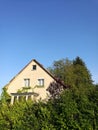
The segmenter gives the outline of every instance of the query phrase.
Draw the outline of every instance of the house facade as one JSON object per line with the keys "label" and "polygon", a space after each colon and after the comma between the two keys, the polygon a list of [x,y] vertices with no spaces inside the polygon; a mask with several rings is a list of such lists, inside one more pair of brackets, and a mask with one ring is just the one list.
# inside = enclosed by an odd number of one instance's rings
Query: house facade
{"label": "house facade", "polygon": [[10,81],[6,87],[7,89],[8,94],[11,96],[11,104],[13,104],[14,100],[19,100],[23,95],[26,99],[27,100],[28,98],[32,98],[32,100],[39,100],[37,99],[47,100],[49,94],[47,90],[46,90],[52,82],[57,82],[55,78],[37,61],[34,59],[26,65],[14,78]]}

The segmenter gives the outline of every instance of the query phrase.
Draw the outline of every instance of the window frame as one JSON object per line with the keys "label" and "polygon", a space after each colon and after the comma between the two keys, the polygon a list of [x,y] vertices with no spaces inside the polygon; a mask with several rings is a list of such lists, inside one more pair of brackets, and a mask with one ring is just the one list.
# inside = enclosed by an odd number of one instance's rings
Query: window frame
{"label": "window frame", "polygon": [[37,66],[36,65],[32,65],[32,70],[36,70],[37,68]]}
{"label": "window frame", "polygon": [[24,86],[26,87],[30,87],[30,79],[29,78],[25,78],[24,81]]}
{"label": "window frame", "polygon": [[38,81],[38,86],[43,87],[44,87],[45,82],[44,78],[39,78]]}

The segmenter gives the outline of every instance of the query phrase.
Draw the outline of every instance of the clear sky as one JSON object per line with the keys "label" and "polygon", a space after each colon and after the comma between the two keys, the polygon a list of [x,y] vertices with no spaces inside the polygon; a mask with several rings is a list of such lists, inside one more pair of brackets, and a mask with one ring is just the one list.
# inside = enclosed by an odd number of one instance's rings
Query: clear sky
{"label": "clear sky", "polygon": [[51,66],[54,60],[58,60],[66,57],[72,60],[76,58],[76,56],[80,56],[86,64],[92,75],[93,80],[98,84],[98,0],[0,0],[0,60],[1,58],[0,67],[0,88],[1,88],[11,80],[13,76],[14,76],[32,59],[36,59],[47,68],[47,67]]}

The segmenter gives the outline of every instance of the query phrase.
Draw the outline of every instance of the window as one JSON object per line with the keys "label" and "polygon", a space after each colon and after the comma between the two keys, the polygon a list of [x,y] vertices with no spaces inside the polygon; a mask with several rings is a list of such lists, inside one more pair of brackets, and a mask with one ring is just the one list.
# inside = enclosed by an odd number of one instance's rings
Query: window
{"label": "window", "polygon": [[25,87],[29,87],[30,85],[30,79],[24,79],[24,85]]}
{"label": "window", "polygon": [[36,70],[36,65],[33,65],[32,68],[32,70]]}
{"label": "window", "polygon": [[38,85],[40,86],[44,86],[44,79],[38,79]]}

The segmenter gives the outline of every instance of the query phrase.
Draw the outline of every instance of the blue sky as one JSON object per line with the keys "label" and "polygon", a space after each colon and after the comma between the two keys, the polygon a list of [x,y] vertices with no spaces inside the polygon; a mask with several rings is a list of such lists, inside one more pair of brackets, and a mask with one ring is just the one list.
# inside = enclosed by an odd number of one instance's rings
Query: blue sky
{"label": "blue sky", "polygon": [[98,84],[98,53],[97,55],[98,49],[98,0],[0,0],[0,57],[1,60],[0,65],[0,89],[14,76],[32,59],[36,59],[47,68],[47,67],[51,66],[54,60],[57,60],[68,57],[71,60],[75,59],[76,56],[80,56],[86,64],[92,75],[93,80]]}

